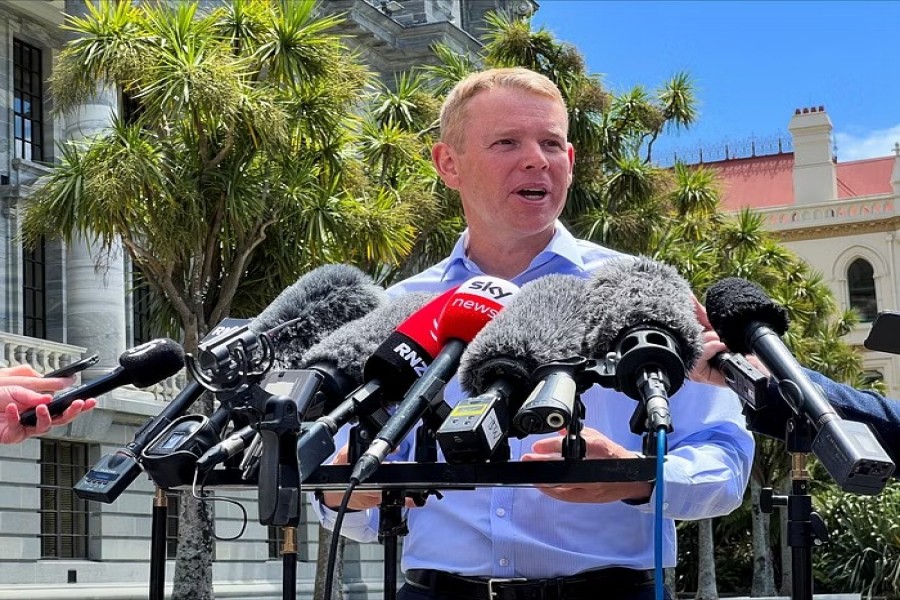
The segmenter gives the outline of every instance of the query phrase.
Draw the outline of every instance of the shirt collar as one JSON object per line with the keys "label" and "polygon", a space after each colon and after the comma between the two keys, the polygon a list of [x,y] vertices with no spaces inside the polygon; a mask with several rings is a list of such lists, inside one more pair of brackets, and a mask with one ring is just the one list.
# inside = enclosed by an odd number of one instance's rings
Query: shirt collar
{"label": "shirt collar", "polygon": [[[556,257],[566,260],[580,270],[584,268],[584,262],[576,239],[557,219],[553,237],[545,248],[532,260],[525,273],[546,263]],[[468,227],[458,239],[452,251],[446,260],[441,277],[441,281],[455,280],[483,273],[479,267],[466,256],[466,249],[468,245],[469,233]],[[459,277],[461,270],[467,274],[463,277]]]}

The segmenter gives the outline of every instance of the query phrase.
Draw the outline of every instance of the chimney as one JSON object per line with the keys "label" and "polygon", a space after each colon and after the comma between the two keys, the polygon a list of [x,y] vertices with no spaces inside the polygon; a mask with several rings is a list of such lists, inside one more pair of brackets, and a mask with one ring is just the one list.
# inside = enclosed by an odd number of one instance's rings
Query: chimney
{"label": "chimney", "polygon": [[794,160],[793,178],[795,204],[819,203],[837,199],[836,170],[832,152],[832,124],[823,106],[809,108],[797,109],[788,126],[793,138]]}
{"label": "chimney", "polygon": [[895,143],[894,146],[893,151],[895,155],[891,179],[894,196],[900,196],[900,143]]}

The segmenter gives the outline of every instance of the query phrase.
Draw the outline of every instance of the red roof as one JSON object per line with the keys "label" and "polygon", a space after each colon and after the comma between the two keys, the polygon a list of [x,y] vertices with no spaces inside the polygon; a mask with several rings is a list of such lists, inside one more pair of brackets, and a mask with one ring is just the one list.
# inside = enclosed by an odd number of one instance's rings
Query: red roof
{"label": "red roof", "polygon": [[722,198],[722,208],[726,210],[738,210],[745,207],[760,208],[783,206],[793,204],[793,184],[792,173],[794,161],[793,153],[783,153],[768,156],[725,160],[703,165],[717,171]]}
{"label": "red roof", "polygon": [[[703,164],[717,172],[722,198],[722,208],[729,211],[738,210],[745,207],[762,208],[794,205],[793,175],[794,153],[782,153],[767,156],[724,160]],[[843,199],[892,192],[891,177],[894,157],[890,156],[836,164],[838,199]]]}
{"label": "red roof", "polygon": [[851,198],[870,195],[892,193],[891,179],[894,157],[889,157],[869,159],[837,164],[837,183],[839,199]]}

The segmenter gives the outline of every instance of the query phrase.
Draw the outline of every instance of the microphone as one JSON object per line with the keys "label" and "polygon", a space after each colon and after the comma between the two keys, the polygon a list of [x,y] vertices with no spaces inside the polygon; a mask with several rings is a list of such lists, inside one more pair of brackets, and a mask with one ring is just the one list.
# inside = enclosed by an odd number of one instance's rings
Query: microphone
{"label": "microphone", "polygon": [[284,366],[294,365],[300,361],[304,352],[326,335],[342,325],[366,314],[384,302],[386,295],[383,289],[375,285],[370,277],[358,269],[348,265],[325,265],[308,272],[281,293],[250,323],[227,319],[199,344],[196,362],[189,359],[188,366],[193,376],[213,392],[237,389],[249,379],[254,383],[275,363]]}
{"label": "microphone", "polygon": [[[120,366],[108,373],[83,385],[63,392],[55,396],[47,405],[51,416],[59,416],[75,399],[84,399],[98,396],[125,385],[133,385],[139,388],[149,387],[177,373],[184,365],[184,352],[180,345],[167,338],[159,338],[145,343],[122,353],[118,360]],[[21,413],[20,423],[25,426],[35,426],[37,421],[36,412],[33,408]]]}
{"label": "microphone", "polygon": [[476,334],[507,305],[519,288],[513,284],[498,278],[487,276],[477,276],[463,283],[449,299],[437,322],[437,341],[441,349],[419,379],[412,386],[371,445],[355,464],[350,477],[360,482],[371,476],[388,454],[393,451],[426,412],[440,401],[439,395],[444,386],[457,370],[463,351]]}
{"label": "microphone", "polygon": [[[200,342],[212,348],[212,341],[234,339],[236,332],[247,331],[263,333],[280,327],[272,336],[276,349],[286,358],[297,356],[342,324],[363,316],[383,302],[386,296],[383,290],[372,282],[371,278],[355,267],[344,265],[326,265],[308,272],[287,288],[248,325],[228,318]],[[78,497],[112,503],[140,473],[139,458],[148,445],[165,430],[201,396],[205,388],[199,381],[191,381],[158,415],[145,422],[128,445],[112,454],[104,456],[73,488]]]}
{"label": "microphone", "polygon": [[757,285],[741,278],[728,278],[714,284],[707,292],[706,307],[710,322],[724,343],[734,352],[755,354],[771,373],[777,383],[780,394],[796,415],[806,418],[816,432],[811,449],[842,490],[862,494],[876,494],[882,490],[894,469],[894,464],[885,452],[869,427],[863,423],[843,420],[826,399],[821,389],[811,381],[780,337],[788,328],[789,322],[786,310],[775,302]]}
{"label": "microphone", "polygon": [[[570,275],[553,274],[526,283],[508,306],[475,337],[462,356],[458,374],[461,388],[471,396],[457,404],[437,432],[437,440],[448,463],[481,462],[491,457],[510,430],[510,416],[523,401],[534,373],[540,366],[579,356],[585,332],[583,319],[586,280]],[[523,407],[516,415],[518,437],[545,429],[547,421],[557,424],[559,418],[568,425],[575,394],[557,376],[540,382],[528,408]]]}
{"label": "microphone", "polygon": [[588,355],[608,364],[611,358],[615,364],[615,389],[642,403],[630,422],[633,433],[656,432],[662,427],[672,431],[667,399],[679,390],[686,376],[701,354],[702,346],[700,337],[702,328],[695,315],[693,296],[688,283],[671,267],[644,257],[616,257],[604,262],[590,280],[587,301],[589,308],[588,331],[584,341]]}
{"label": "microphone", "polygon": [[389,400],[399,399],[427,367],[439,350],[437,343],[437,319],[456,289],[451,289],[438,296],[422,293],[405,294],[359,320],[334,333],[308,352],[306,356],[314,364],[333,363],[359,384],[341,403],[319,418],[301,434],[297,449],[302,482],[335,451],[333,437],[342,426],[360,417],[373,414]]}
{"label": "microphone", "polygon": [[320,266],[305,274],[275,298],[249,325],[253,332],[267,334],[277,351],[278,359],[282,364],[293,365],[301,362],[305,353],[323,338],[340,327],[364,316],[384,303],[387,297],[383,289],[375,284],[371,278],[356,267],[340,264]]}

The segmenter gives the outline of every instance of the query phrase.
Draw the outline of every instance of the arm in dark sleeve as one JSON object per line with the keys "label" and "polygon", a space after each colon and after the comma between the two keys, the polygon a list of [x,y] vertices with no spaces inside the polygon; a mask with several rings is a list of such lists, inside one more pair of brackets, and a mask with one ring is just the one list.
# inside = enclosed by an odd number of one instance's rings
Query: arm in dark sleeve
{"label": "arm in dark sleeve", "polygon": [[[838,383],[815,371],[804,368],[804,372],[808,375],[812,382],[820,386],[829,402],[843,418],[868,424],[875,432],[887,452],[896,463],[900,465],[900,400],[888,399],[874,392],[857,390],[847,385]],[[748,428],[755,432],[784,441],[786,421],[793,415],[791,408],[780,396],[775,382],[771,381],[767,389],[764,408],[757,410],[747,409]],[[895,476],[900,477],[900,473],[895,472]]]}

